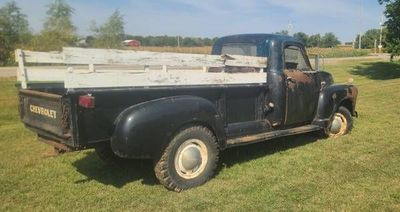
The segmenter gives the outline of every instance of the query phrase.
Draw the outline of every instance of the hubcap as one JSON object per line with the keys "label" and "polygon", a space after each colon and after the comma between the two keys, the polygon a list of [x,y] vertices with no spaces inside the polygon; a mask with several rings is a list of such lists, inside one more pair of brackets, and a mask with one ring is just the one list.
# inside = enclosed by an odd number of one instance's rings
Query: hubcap
{"label": "hubcap", "polygon": [[196,147],[192,146],[188,146],[190,147],[184,149],[182,152],[182,165],[184,169],[188,170],[192,170],[194,169],[201,164],[202,159],[201,157],[200,150]]}
{"label": "hubcap", "polygon": [[333,119],[332,124],[331,122],[330,135],[332,137],[337,137],[341,135],[345,134],[347,126],[347,121],[343,114],[339,113],[335,113]]}
{"label": "hubcap", "polygon": [[186,141],[179,147],[175,156],[175,169],[179,176],[186,179],[192,179],[196,177],[201,174],[204,170],[206,166],[208,159],[208,154],[207,149],[205,145],[201,140],[195,139],[190,139]]}

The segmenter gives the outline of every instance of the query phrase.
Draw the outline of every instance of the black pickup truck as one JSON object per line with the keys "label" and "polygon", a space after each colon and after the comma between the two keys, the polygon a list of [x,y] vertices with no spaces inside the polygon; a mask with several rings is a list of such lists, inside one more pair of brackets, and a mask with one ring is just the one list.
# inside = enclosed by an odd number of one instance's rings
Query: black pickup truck
{"label": "black pickup truck", "polygon": [[[304,45],[291,37],[267,34],[247,34],[223,37],[217,40],[213,46],[212,55],[240,55],[267,59],[266,66],[262,69],[223,67],[221,74],[232,76],[238,72],[251,75],[263,76],[262,82],[228,83],[187,83],[147,85],[115,86],[77,86],[69,88],[61,82],[37,83],[27,82],[26,71],[23,62],[29,59],[21,49],[17,57],[24,58],[19,61],[19,80],[27,85],[19,84],[20,116],[26,127],[37,133],[40,140],[52,145],[59,151],[73,151],[94,148],[100,157],[109,162],[117,161],[121,158],[153,159],[155,175],[163,185],[169,189],[179,191],[201,185],[212,177],[217,165],[219,152],[227,148],[259,142],[290,135],[319,131],[326,136],[336,137],[348,133],[352,127],[352,117],[357,115],[355,108],[358,90],[355,86],[348,84],[333,84],[332,76],[328,72],[312,69]],[[57,61],[60,57],[52,55],[48,61]],[[97,78],[86,77],[88,82]],[[209,68],[208,73],[216,72]]]}

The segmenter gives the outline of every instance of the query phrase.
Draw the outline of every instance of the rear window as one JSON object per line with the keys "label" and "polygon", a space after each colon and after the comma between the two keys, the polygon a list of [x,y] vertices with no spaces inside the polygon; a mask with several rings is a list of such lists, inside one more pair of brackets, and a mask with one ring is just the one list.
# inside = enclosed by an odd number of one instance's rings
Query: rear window
{"label": "rear window", "polygon": [[221,54],[239,55],[250,56],[257,56],[257,47],[255,44],[243,43],[228,43],[223,45],[221,50]]}

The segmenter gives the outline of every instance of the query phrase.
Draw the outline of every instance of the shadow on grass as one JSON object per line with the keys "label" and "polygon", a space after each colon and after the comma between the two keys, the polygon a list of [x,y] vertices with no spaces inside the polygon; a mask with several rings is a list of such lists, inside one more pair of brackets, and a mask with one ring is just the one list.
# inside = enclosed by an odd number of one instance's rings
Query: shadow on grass
{"label": "shadow on grass", "polygon": [[[152,185],[159,184],[153,172],[153,162],[150,160],[126,160],[117,165],[107,165],[102,162],[94,152],[85,152],[86,156],[79,160],[73,163],[79,173],[80,172],[88,178],[74,182],[77,184],[84,183],[94,180],[103,184],[121,188],[128,183],[139,180],[146,185]],[[279,152],[305,145],[317,141],[318,137],[315,132],[302,135],[290,136],[249,145],[239,147],[231,148],[221,152],[217,174],[224,167],[228,168],[236,164],[244,163],[251,160],[270,155]]]}
{"label": "shadow on grass", "polygon": [[390,62],[376,62],[374,63],[364,63],[361,65],[355,67],[350,73],[356,75],[364,76],[370,79],[379,80],[386,80],[400,78],[400,63],[398,62],[388,63]]}
{"label": "shadow on grass", "polygon": [[113,165],[107,165],[99,158],[95,152],[85,152],[86,156],[79,160],[74,162],[72,165],[76,167],[77,171],[86,176],[88,178],[74,182],[77,184],[88,182],[94,180],[103,184],[107,185],[111,185],[118,188],[121,188],[128,183],[139,180],[141,180],[142,184],[151,185],[159,184],[153,172],[153,162],[150,160],[124,160],[117,164]]}
{"label": "shadow on grass", "polygon": [[228,168],[236,164],[244,163],[251,160],[263,157],[274,154],[279,152],[298,147],[312,143],[317,141],[320,137],[314,132],[310,133],[298,135],[289,136],[271,140],[249,145],[236,147],[228,149],[222,152],[220,156],[220,170],[224,166],[228,167]]}

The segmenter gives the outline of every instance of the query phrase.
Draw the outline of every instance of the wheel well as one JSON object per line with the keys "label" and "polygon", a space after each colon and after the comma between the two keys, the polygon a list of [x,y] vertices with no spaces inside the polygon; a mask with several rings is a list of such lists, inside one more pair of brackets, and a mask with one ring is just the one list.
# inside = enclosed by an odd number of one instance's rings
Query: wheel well
{"label": "wheel well", "polygon": [[184,129],[194,126],[201,126],[206,128],[210,130],[216,139],[216,141],[218,145],[219,148],[222,149],[224,148],[224,144],[223,140],[220,139],[215,132],[215,130],[213,127],[206,123],[204,122],[194,121],[192,122],[186,123],[181,126],[174,131],[171,135],[168,142],[176,135],[181,131]]}
{"label": "wheel well", "polygon": [[352,101],[348,99],[343,100],[340,104],[339,107],[342,106],[346,107],[350,112],[352,115],[354,114]]}

